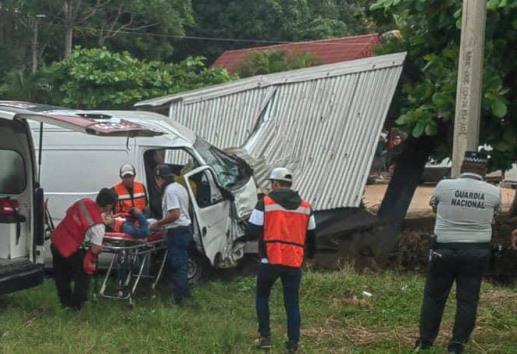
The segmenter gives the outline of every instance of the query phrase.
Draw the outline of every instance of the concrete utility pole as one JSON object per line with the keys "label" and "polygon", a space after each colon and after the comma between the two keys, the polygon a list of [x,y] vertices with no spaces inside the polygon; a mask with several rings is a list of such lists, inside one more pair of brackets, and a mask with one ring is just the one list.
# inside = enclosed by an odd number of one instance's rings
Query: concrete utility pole
{"label": "concrete utility pole", "polygon": [[486,18],[486,0],[463,0],[461,40],[458,75],[454,129],[454,135],[452,161],[452,177],[458,176],[465,151],[478,149],[479,141],[481,99],[483,68],[484,49]]}

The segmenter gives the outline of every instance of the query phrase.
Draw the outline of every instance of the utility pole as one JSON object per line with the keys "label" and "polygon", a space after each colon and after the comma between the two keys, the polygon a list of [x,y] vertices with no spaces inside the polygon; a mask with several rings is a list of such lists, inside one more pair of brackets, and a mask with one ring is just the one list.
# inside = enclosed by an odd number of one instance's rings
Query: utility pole
{"label": "utility pole", "polygon": [[38,51],[39,47],[38,36],[38,25],[40,20],[46,17],[46,15],[42,14],[37,14],[33,20],[32,18],[33,30],[32,52],[32,73],[36,72],[38,68],[38,55],[39,55]]}
{"label": "utility pole", "polygon": [[463,0],[462,17],[461,42],[460,49],[454,127],[454,135],[452,161],[452,177],[458,176],[465,151],[477,151],[479,140],[482,83],[486,18],[486,0]]}

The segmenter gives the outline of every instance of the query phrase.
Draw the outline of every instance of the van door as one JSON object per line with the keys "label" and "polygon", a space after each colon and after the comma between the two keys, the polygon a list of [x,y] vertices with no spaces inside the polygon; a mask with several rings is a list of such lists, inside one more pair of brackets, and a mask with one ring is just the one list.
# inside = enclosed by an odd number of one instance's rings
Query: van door
{"label": "van door", "polygon": [[0,295],[38,285],[43,281],[43,268],[35,263],[35,250],[39,244],[42,220],[37,217],[42,209],[36,197],[37,187],[34,180],[34,160],[30,137],[30,133],[26,122],[15,120],[13,113],[0,110]]}
{"label": "van door", "polygon": [[197,224],[200,235],[199,237],[205,255],[213,266],[217,266],[217,260],[225,258],[226,254],[231,251],[231,246],[230,227],[231,223],[230,214],[231,202],[223,194],[215,181],[215,176],[212,170],[207,166],[202,166],[185,174],[184,176],[189,194],[195,221]]}

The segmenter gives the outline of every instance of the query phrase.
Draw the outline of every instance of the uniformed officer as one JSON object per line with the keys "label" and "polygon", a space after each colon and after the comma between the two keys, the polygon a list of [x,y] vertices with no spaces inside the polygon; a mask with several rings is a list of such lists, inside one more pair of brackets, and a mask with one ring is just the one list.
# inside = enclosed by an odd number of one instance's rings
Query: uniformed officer
{"label": "uniformed officer", "polygon": [[457,306],[452,338],[448,346],[449,353],[461,353],[474,328],[482,276],[489,262],[493,217],[500,204],[501,197],[499,188],[483,181],[487,168],[487,158],[485,154],[476,152],[466,152],[461,168],[461,174],[458,178],[440,181],[433,192],[430,203],[436,213],[436,219],[434,232],[436,239],[430,252],[429,263],[420,320],[420,336],[416,344],[416,349],[429,349],[437,336],[446,300],[454,281],[456,281],[456,290]]}

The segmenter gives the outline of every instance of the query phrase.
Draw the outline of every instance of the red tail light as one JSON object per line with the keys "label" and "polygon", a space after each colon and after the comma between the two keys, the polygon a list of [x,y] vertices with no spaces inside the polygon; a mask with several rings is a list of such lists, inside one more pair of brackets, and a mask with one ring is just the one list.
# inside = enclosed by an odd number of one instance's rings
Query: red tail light
{"label": "red tail light", "polygon": [[0,216],[12,216],[17,214],[19,208],[19,204],[17,200],[11,199],[0,199]]}

